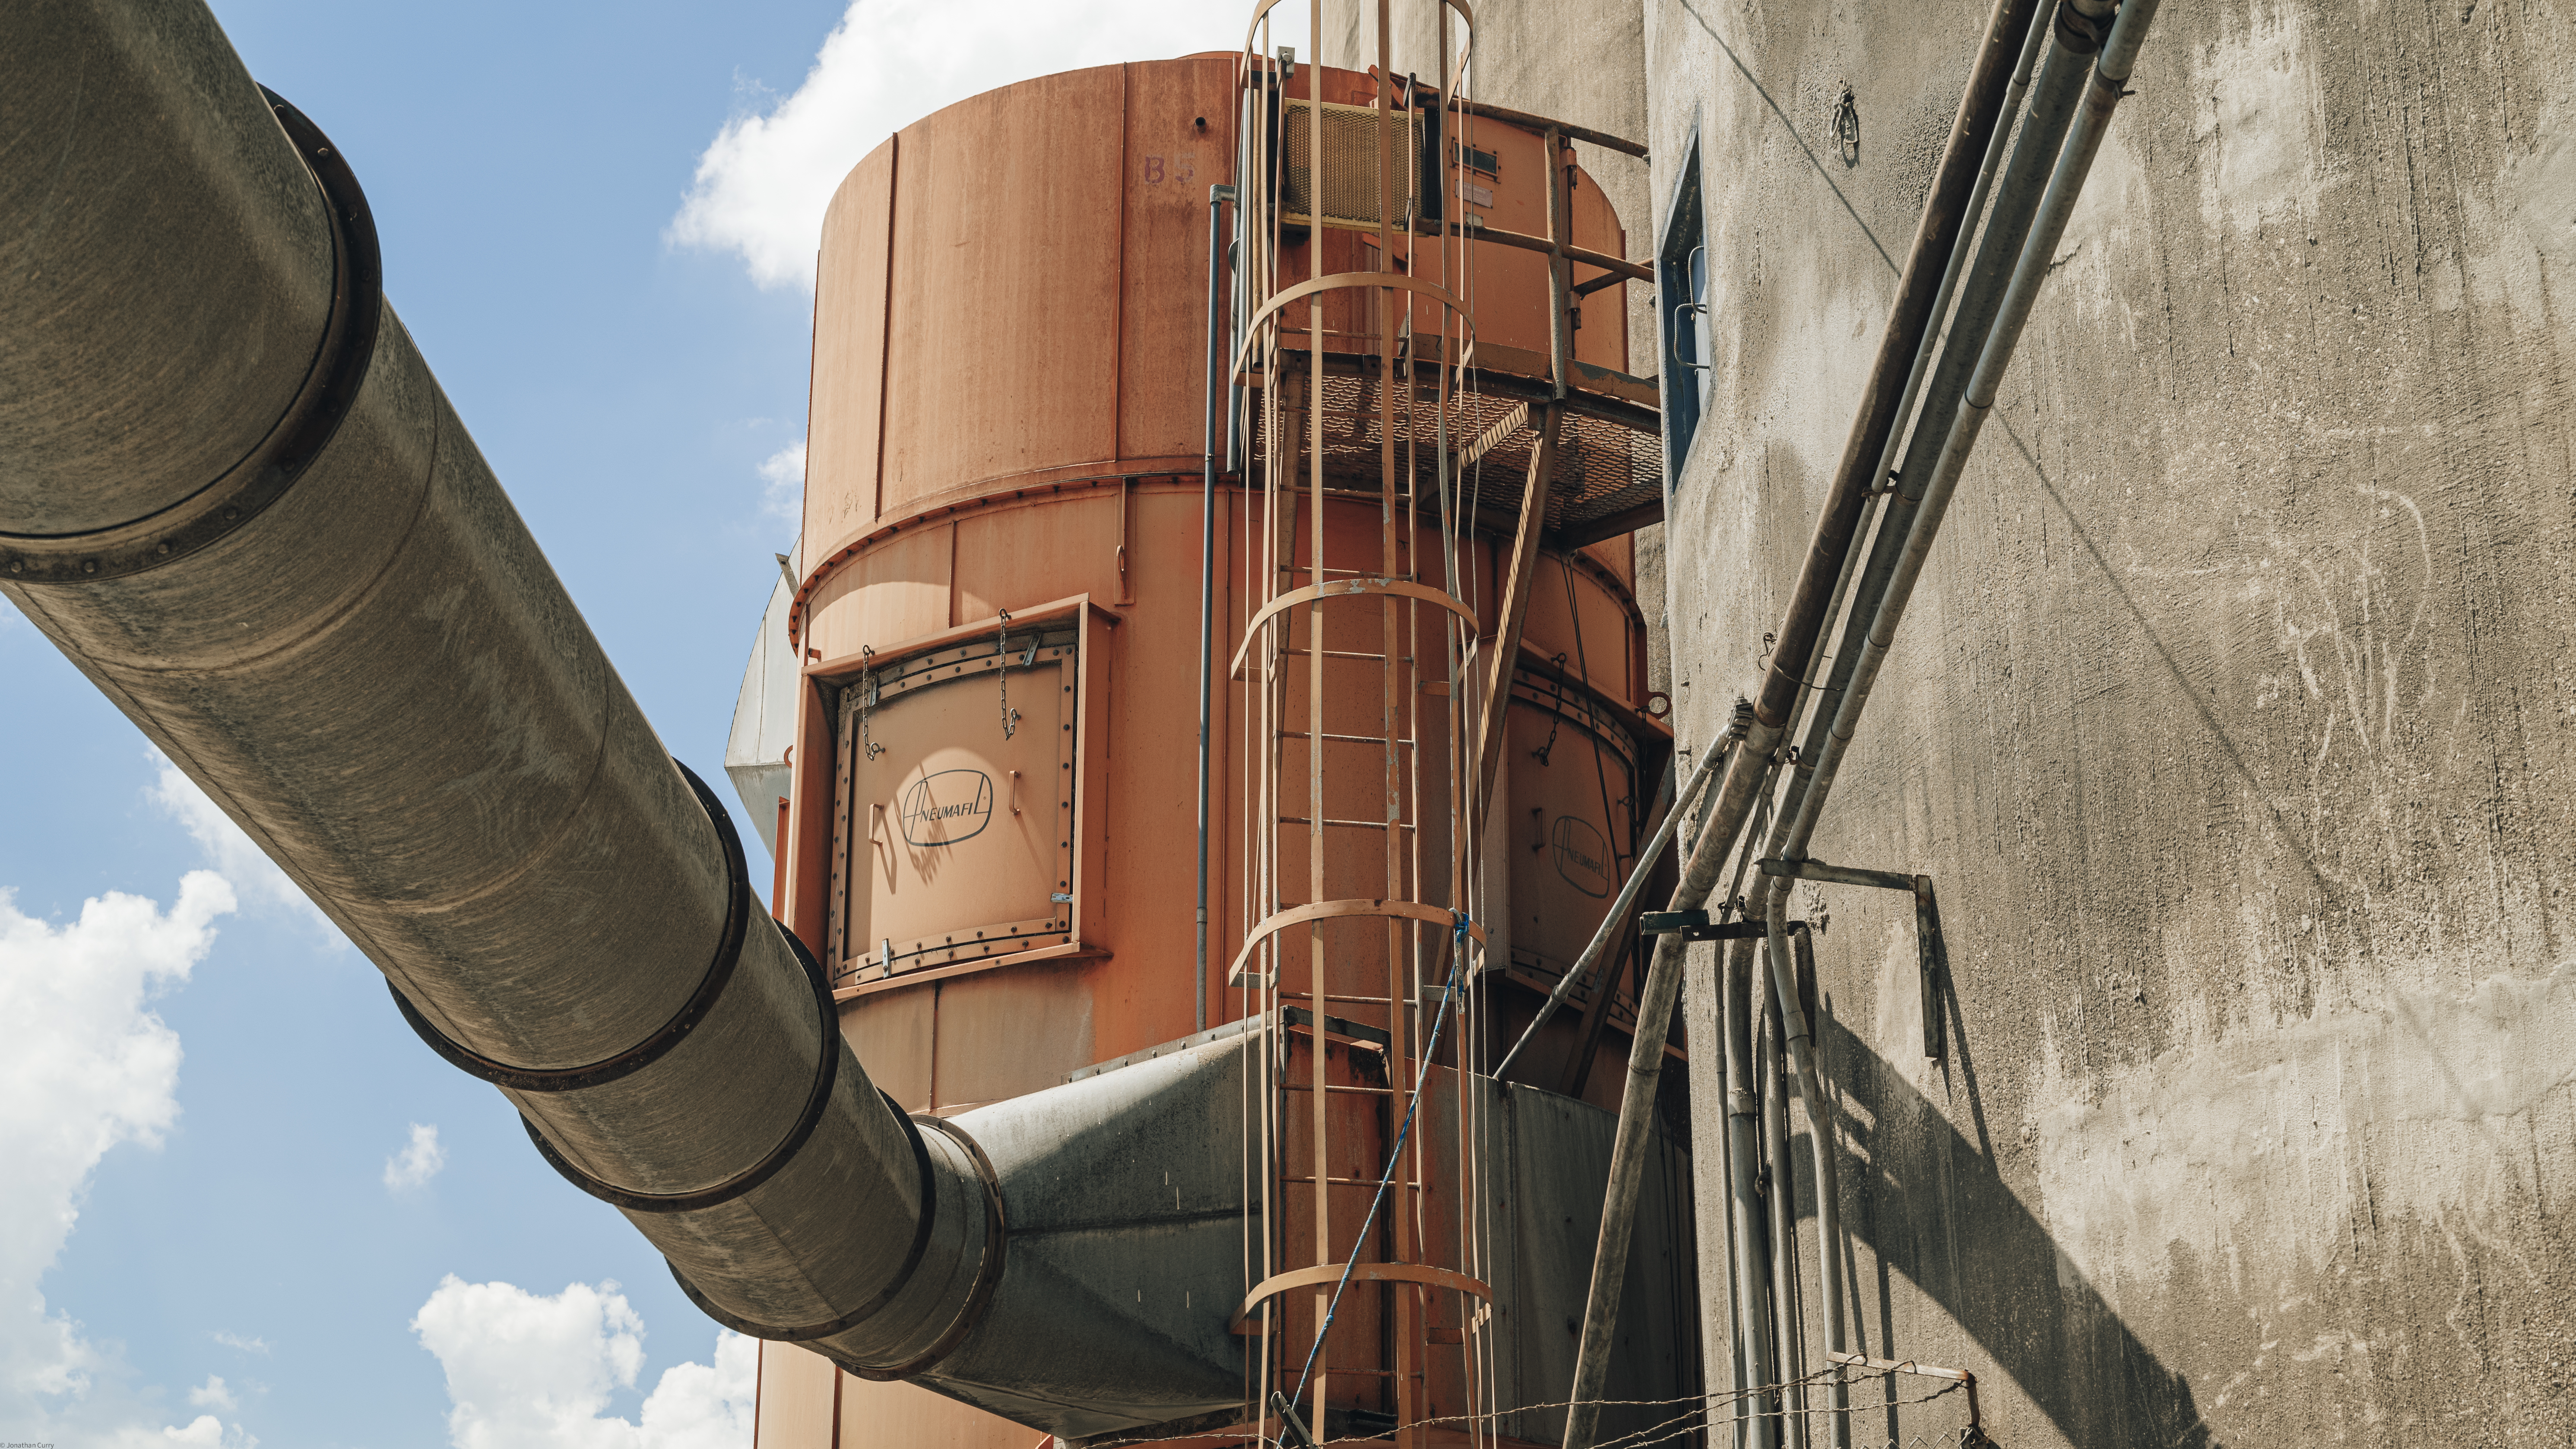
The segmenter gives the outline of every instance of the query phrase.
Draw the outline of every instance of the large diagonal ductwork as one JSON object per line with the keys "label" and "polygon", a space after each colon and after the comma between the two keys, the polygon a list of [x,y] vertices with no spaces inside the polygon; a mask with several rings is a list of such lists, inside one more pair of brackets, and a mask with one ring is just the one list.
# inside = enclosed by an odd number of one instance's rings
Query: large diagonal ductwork
{"label": "large diagonal ductwork", "polygon": [[[1236,1070],[1232,1047],[938,1123],[893,1109],[843,1043],[818,966],[762,911],[721,808],[667,756],[380,293],[372,225],[352,174],[317,130],[255,86],[210,15],[192,0],[30,0],[0,12],[0,339],[0,589],[318,902],[387,976],[406,1016],[451,1061],[497,1084],[565,1175],[620,1207],[712,1316],[751,1332],[804,1342],[855,1372],[910,1378],[1054,1432],[1077,1435],[1180,1418],[1239,1400],[1240,1352],[1205,1306],[1238,1293],[1241,1193],[1230,1165],[1190,1193],[1126,1192],[1137,1131],[1230,1132],[1233,1099],[1192,1074]],[[1041,1243],[1050,1222],[1093,1243],[1075,1263],[1033,1245],[1008,1265],[1003,1220],[1017,1203]],[[1084,1279],[1150,1242],[1162,1295]]]}

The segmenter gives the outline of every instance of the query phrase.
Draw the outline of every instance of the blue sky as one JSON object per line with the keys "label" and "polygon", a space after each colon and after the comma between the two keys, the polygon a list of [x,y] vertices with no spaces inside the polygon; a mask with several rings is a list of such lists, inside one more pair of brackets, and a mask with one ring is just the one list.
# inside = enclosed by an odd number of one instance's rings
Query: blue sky
{"label": "blue sky", "polygon": [[[748,1345],[725,1347],[622,1218],[559,1181],[533,1153],[501,1097],[439,1063],[400,1024],[379,977],[22,617],[0,607],[0,1050],[0,1390],[0,1438],[71,1445],[748,1446]],[[833,181],[892,128],[955,98],[1049,70],[1237,45],[1247,6],[1116,0],[1041,3],[737,0],[725,5],[373,4],[223,0],[214,9],[253,75],[311,115],[353,161],[378,218],[390,298],[670,749],[717,782],[734,691],[791,522],[806,397],[812,235]]]}

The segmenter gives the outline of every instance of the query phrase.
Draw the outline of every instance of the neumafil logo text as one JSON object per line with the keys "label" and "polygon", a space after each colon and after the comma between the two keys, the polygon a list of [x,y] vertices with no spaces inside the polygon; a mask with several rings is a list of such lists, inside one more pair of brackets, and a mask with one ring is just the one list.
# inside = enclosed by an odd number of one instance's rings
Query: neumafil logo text
{"label": "neumafil logo text", "polygon": [[898,811],[905,840],[918,848],[957,844],[982,832],[991,821],[994,793],[990,777],[979,770],[955,769],[931,773],[906,788]]}
{"label": "neumafil logo text", "polygon": [[1608,843],[1600,831],[1584,820],[1570,816],[1559,816],[1551,832],[1555,868],[1563,879],[1587,896],[1598,898],[1608,895],[1614,884]]}

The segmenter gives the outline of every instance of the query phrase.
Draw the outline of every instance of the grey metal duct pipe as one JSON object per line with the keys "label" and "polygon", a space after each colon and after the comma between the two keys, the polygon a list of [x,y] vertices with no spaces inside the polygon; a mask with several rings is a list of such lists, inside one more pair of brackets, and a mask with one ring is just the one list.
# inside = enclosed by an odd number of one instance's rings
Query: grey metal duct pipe
{"label": "grey metal duct pipe", "polygon": [[284,106],[273,113],[202,6],[59,3],[12,6],[5,29],[7,123],[22,151],[57,163],[7,168],[9,273],[44,280],[0,295],[0,330],[13,347],[0,413],[0,573],[16,605],[283,866],[388,976],[408,1014],[517,1105],[550,1155],[620,1206],[698,1293],[733,1317],[771,1326],[846,1321],[836,1345],[855,1362],[893,1367],[922,1357],[958,1324],[983,1258],[988,1189],[969,1151],[890,1110],[842,1045],[822,980],[758,908],[723,813],[672,766],[381,297],[364,201],[335,152]]}
{"label": "grey metal duct pipe", "polygon": [[279,863],[386,974],[404,1011],[448,1058],[501,1086],[557,1166],[625,1213],[713,1317],[765,1337],[798,1340],[871,1377],[903,1376],[1053,1432],[1076,1436],[1179,1418],[1239,1399],[1240,1351],[1216,1317],[1130,1301],[1131,1246],[1147,1242],[1202,1301],[1241,1292],[1235,1174],[1186,1194],[1120,1178],[1140,1141],[1206,1141],[1184,1094],[1149,1111],[1130,1098],[1157,1078],[1062,1088],[947,1124],[909,1119],[881,1098],[841,1039],[820,968],[760,910],[720,806],[672,764],[380,294],[372,222],[343,160],[292,108],[263,99],[206,9],[190,0],[26,0],[0,9],[0,129],[24,163],[0,169],[0,326],[0,590]]}
{"label": "grey metal duct pipe", "polygon": [[[1898,395],[1929,323],[1939,278],[1962,235],[1966,204],[2037,0],[1997,0],[1920,221],[1859,410],[1784,617],[1743,747],[1733,752],[1671,907],[1692,910],[1704,904],[1725,857],[1732,851],[1807,682],[1806,675],[1895,418]],[[1685,951],[1678,935],[1660,937],[1640,1000],[1596,1256],[1569,1400],[1563,1449],[1590,1449],[1617,1316],[1616,1296],[1624,1271],[1662,1054]]]}

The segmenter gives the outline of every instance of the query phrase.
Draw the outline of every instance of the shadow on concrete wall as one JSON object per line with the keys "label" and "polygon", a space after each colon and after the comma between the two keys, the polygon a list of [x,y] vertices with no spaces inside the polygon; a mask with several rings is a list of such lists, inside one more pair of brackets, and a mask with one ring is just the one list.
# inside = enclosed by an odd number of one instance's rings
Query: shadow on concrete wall
{"label": "shadow on concrete wall", "polygon": [[[1851,1311],[1869,1354],[1896,1359],[1929,1354],[1925,1345],[1895,1341],[1896,1274],[1945,1312],[2080,1449],[2149,1445],[2219,1449],[2182,1375],[2159,1361],[2060,1251],[2046,1228],[2000,1178],[1984,1116],[1965,1023],[1946,984],[1942,996],[1951,1020],[1951,1058],[1945,1068],[1968,1103],[1973,1142],[1892,1063],[1833,1017],[1830,1001],[1817,1018],[1824,1068],[1867,1113],[1839,1112],[1847,1231],[1874,1251],[1874,1275],[1865,1282],[1856,1253],[1845,1247]],[[1919,1397],[1925,1381],[1880,1380],[1876,1406],[1855,1394],[1856,1428],[1871,1443],[1870,1422],[1883,1424],[1887,1442],[1908,1443],[1897,1399]],[[1799,1182],[1803,1212],[1812,1215],[1812,1182]]]}

